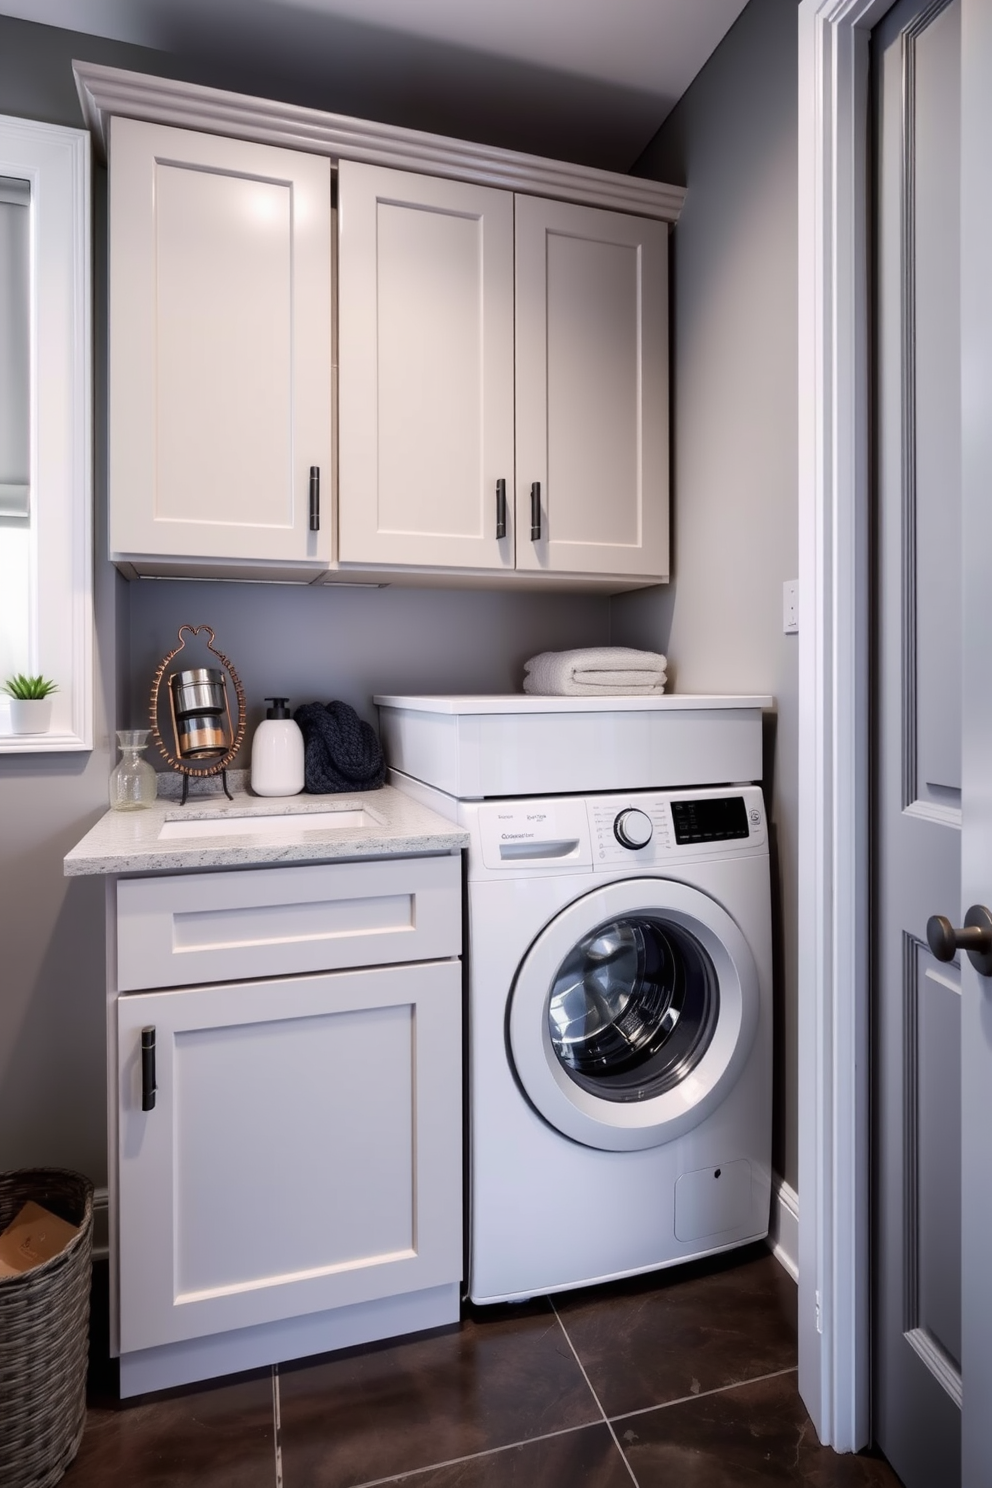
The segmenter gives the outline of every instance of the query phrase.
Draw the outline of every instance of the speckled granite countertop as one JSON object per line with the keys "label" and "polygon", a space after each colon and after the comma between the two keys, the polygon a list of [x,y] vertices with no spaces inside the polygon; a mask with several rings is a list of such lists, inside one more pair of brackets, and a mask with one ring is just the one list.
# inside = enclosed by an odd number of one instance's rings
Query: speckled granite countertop
{"label": "speckled granite countertop", "polygon": [[[455,851],[468,845],[468,833],[389,785],[379,790],[343,795],[260,798],[235,788],[233,803],[222,796],[193,796],[184,807],[177,800],[159,799],[149,808],[130,811],[109,810],[64,858],[65,876],[78,876],[177,871],[215,867],[248,866]],[[347,825],[334,825],[327,814],[347,814]],[[265,824],[265,818],[283,818],[279,823]],[[324,819],[307,823],[306,818],[317,815]]]}

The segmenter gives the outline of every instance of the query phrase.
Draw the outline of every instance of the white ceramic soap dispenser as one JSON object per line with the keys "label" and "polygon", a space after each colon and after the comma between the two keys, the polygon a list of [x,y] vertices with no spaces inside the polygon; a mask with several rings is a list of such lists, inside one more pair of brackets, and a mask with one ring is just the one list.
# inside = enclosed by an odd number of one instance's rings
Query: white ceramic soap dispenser
{"label": "white ceramic soap dispenser", "polygon": [[257,728],[253,737],[251,759],[251,787],[256,794],[262,796],[287,796],[299,793],[304,788],[304,742],[300,728],[290,715],[287,698],[272,697],[265,700],[273,705],[267,709],[266,718]]}

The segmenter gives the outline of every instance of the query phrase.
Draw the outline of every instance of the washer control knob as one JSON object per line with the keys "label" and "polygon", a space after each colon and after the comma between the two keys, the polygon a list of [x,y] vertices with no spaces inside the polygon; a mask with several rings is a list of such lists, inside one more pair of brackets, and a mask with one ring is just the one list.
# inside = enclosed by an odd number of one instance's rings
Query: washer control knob
{"label": "washer control knob", "polygon": [[614,822],[614,834],[622,846],[634,850],[645,847],[653,836],[653,825],[647,813],[635,808],[628,808],[619,813]]}

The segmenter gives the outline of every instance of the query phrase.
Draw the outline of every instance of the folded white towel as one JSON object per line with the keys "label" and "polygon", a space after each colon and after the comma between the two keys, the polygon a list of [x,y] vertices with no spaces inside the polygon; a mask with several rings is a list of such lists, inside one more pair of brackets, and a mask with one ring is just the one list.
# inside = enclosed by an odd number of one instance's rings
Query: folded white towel
{"label": "folded white towel", "polygon": [[658,695],[664,692],[667,676],[667,660],[664,655],[623,647],[604,647],[541,653],[526,662],[523,689],[526,693],[549,696],[632,695]]}

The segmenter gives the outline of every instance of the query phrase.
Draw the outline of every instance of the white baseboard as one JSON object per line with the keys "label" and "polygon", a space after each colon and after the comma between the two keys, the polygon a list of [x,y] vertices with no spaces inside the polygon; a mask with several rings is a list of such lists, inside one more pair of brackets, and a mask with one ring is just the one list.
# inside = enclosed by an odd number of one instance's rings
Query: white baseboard
{"label": "white baseboard", "polygon": [[768,1243],[773,1254],[794,1280],[798,1282],[799,1226],[798,1195],[785,1181],[775,1176],[772,1185],[772,1197]]}

